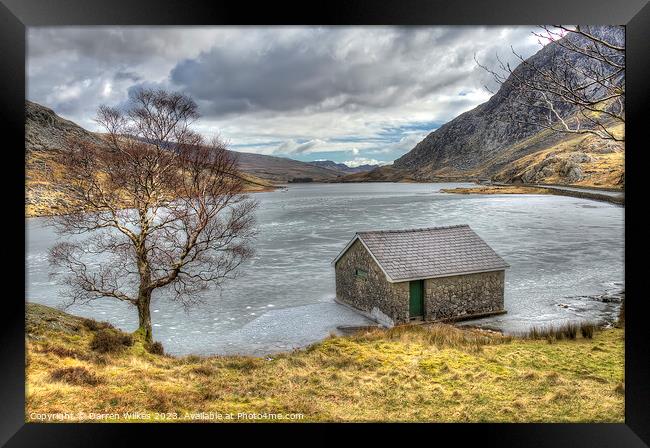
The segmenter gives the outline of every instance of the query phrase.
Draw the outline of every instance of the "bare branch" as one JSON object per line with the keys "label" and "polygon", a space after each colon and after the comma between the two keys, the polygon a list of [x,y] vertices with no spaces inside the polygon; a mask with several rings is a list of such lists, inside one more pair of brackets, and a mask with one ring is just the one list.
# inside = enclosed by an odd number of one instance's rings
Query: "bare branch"
{"label": "bare branch", "polygon": [[543,57],[526,59],[511,48],[511,52],[519,62],[515,70],[497,56],[497,69],[492,69],[482,64],[475,58],[477,65],[490,74],[497,84],[506,87],[510,112],[496,119],[535,126],[540,129],[551,129],[557,132],[594,135],[606,140],[624,141],[624,136],[620,137],[611,131],[611,127],[619,123],[625,124],[624,100],[625,96],[625,48],[609,38],[607,31],[597,34],[587,27],[573,27],[559,26],[541,26],[541,32],[533,32],[542,45],[546,41],[550,46],[545,52]]}
{"label": "bare branch", "polygon": [[[63,235],[87,235],[81,242],[59,244],[51,250],[51,264],[66,272],[65,282],[72,302],[85,302],[107,297],[131,303],[138,307],[141,326],[150,338],[149,306],[153,291],[166,287],[185,307],[199,302],[201,292],[210,287],[218,287],[236,274],[236,270],[253,252],[249,242],[255,235],[254,211],[258,204],[243,194],[243,183],[235,160],[223,141],[218,138],[206,143],[200,135],[192,131],[191,125],[198,116],[196,103],[186,96],[159,90],[142,89],[133,94],[130,106],[124,110],[101,106],[96,120],[106,132],[103,146],[79,140],[70,141],[69,150],[62,153],[59,160],[64,173],[51,181],[68,192],[70,199],[69,213],[52,219],[57,229]],[[91,260],[102,259],[98,267],[92,266]]]}

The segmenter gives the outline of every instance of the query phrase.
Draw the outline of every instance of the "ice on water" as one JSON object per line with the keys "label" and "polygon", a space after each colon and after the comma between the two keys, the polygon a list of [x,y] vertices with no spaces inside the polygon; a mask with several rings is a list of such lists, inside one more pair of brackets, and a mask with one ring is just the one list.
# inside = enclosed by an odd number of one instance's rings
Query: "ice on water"
{"label": "ice on water", "polygon": [[[363,325],[368,322],[365,318],[333,302],[335,291],[333,268],[330,263],[357,230],[398,229],[467,223],[511,265],[506,275],[505,300],[508,314],[481,321],[509,332],[523,331],[531,326],[575,319],[600,319],[616,314],[616,304],[588,300],[584,297],[623,289],[624,209],[610,204],[563,196],[543,195],[456,195],[440,193],[440,189],[467,184],[316,184],[292,185],[287,192],[258,193],[254,196],[261,201],[257,216],[259,224],[255,258],[241,267],[241,275],[222,290],[207,292],[205,304],[186,313],[182,308],[162,297],[154,298],[154,337],[163,342],[167,351],[176,354],[242,353],[259,355],[307,345],[325,337],[339,325]],[[56,241],[56,236],[41,218],[27,219],[27,300],[57,306],[62,303],[55,281],[48,276],[47,251]],[[137,326],[137,314],[124,303],[102,298],[90,305],[71,307],[69,312],[108,321],[130,332]]]}

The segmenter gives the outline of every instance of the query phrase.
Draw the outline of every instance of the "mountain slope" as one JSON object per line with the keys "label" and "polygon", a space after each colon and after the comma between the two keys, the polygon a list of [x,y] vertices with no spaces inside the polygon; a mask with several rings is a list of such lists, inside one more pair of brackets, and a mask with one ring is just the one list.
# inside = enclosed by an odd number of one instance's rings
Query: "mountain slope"
{"label": "mountain slope", "polygon": [[318,160],[316,161],[308,162],[309,164],[328,169],[335,171],[341,174],[352,174],[357,173],[368,172],[378,167],[378,165],[372,165],[366,164],[353,167],[348,166],[344,163],[337,163],[333,161],[329,160]]}
{"label": "mountain slope", "polygon": [[[390,172],[393,177],[407,176],[420,181],[454,178],[483,178],[497,175],[502,180],[512,180],[521,177],[528,167],[522,166],[531,154],[548,150],[558,145],[563,145],[563,151],[584,153],[594,148],[594,154],[600,154],[600,145],[611,153],[623,153],[623,145],[594,142],[593,138],[586,144],[581,143],[590,137],[565,134],[545,130],[541,131],[538,127],[512,120],[500,120],[496,118],[513,112],[513,100],[516,96],[511,76],[488,101],[460,115],[428,135],[409,152],[395,161]],[[580,68],[589,63],[586,57],[570,52],[551,42],[527,60],[531,63],[540,66],[556,63],[566,57],[571,59]],[[551,167],[545,171],[528,177],[543,182],[547,176],[561,183],[591,182],[580,164],[568,169],[555,169]],[[592,32],[607,36],[608,40],[622,44],[624,40],[624,32],[618,28],[608,27],[593,27]],[[519,102],[514,114],[543,113]],[[567,105],[561,112],[568,115],[579,112],[575,107]],[[375,175],[356,176],[357,180],[373,180],[379,176]],[[615,157],[617,163],[614,170],[623,170],[622,157]],[[584,160],[600,156],[575,155],[574,160]],[[521,65],[514,70],[519,74],[528,68]],[[602,181],[602,175],[593,182]],[[572,175],[562,176],[571,171]],[[624,78],[619,81],[624,84]]]}
{"label": "mountain slope", "polygon": [[297,179],[310,179],[315,182],[321,182],[335,179],[343,173],[334,170],[291,159],[280,157],[242,152],[233,152],[237,158],[240,170],[270,181],[285,183]]}
{"label": "mountain slope", "polygon": [[[30,101],[26,101],[25,108],[25,161],[26,171],[25,200],[26,216],[44,216],[65,212],[67,201],[65,188],[54,187],[48,179],[52,172],[56,176],[60,171],[60,166],[56,160],[58,152],[65,151],[69,138],[76,138],[96,144],[102,144],[103,138],[101,134],[89,132],[71,121],[62,118],[49,108]],[[244,172],[242,178],[245,184],[245,190],[249,192],[266,191],[273,189],[273,184],[267,180],[259,178],[249,173]]]}
{"label": "mountain slope", "polygon": [[30,101],[26,101],[25,110],[25,148],[28,152],[33,151],[61,150],[66,148],[68,138],[76,138],[89,141],[96,144],[101,144],[101,137],[97,134],[88,131],[74,123],[59,116],[52,110],[39,104]]}

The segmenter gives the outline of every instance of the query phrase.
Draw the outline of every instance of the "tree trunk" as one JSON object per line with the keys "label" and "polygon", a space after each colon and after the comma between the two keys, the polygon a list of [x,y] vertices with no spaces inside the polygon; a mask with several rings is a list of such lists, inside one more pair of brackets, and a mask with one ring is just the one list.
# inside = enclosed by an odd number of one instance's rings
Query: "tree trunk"
{"label": "tree trunk", "polygon": [[137,304],[139,319],[139,329],[135,332],[142,337],[146,343],[153,343],[151,316],[150,312],[151,290],[142,290],[139,292]]}

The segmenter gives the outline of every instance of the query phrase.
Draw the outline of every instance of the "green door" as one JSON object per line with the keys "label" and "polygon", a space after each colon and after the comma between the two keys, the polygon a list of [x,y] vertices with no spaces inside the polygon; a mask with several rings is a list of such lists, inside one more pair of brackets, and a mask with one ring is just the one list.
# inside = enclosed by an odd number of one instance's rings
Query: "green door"
{"label": "green door", "polygon": [[416,281],[411,281],[409,287],[410,285],[410,293],[409,314],[411,318],[423,316],[423,280],[418,280]]}

